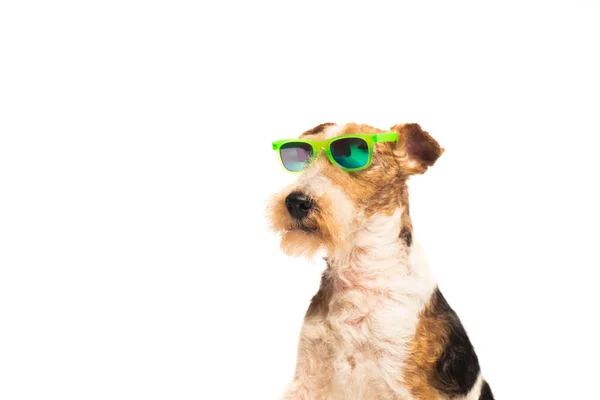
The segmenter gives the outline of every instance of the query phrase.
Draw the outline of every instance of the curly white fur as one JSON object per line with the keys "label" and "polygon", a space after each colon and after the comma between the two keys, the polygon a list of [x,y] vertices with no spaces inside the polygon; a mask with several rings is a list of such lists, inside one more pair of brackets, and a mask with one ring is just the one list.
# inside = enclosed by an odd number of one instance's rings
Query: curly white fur
{"label": "curly white fur", "polygon": [[376,215],[369,219],[365,227],[354,235],[354,250],[348,253],[330,255],[331,273],[335,288],[327,318],[318,317],[307,319],[302,329],[297,374],[285,395],[284,399],[301,398],[353,399],[367,398],[388,399],[412,399],[411,395],[403,385],[402,374],[403,364],[408,355],[405,346],[414,334],[418,321],[418,316],[437,286],[430,276],[427,262],[417,244],[411,251],[399,239],[401,210],[397,209],[393,215]]}

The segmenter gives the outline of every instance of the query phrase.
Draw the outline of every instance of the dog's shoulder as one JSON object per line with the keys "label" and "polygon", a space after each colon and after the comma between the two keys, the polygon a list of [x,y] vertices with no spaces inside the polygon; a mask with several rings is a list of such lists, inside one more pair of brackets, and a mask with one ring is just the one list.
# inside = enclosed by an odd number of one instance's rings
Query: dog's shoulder
{"label": "dog's shoulder", "polygon": [[410,354],[405,371],[405,379],[414,394],[436,392],[451,398],[470,395],[474,393],[480,393],[480,399],[493,399],[490,387],[482,377],[478,357],[465,329],[457,314],[448,303],[439,288],[436,288],[429,302],[420,315],[419,322],[413,339],[410,344]]}

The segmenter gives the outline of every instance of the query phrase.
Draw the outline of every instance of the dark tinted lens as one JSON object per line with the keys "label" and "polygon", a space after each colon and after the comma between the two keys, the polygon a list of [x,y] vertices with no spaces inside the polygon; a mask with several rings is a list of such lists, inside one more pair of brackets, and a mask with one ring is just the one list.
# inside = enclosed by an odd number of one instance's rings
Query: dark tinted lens
{"label": "dark tinted lens", "polygon": [[331,143],[331,153],[335,161],[343,168],[352,169],[362,167],[366,165],[369,159],[369,155],[368,144],[363,139],[355,138],[338,139]]}
{"label": "dark tinted lens", "polygon": [[305,167],[312,157],[312,148],[309,144],[303,143],[287,143],[281,146],[280,151],[282,161],[285,168],[291,171],[296,172],[300,171],[305,168]]}

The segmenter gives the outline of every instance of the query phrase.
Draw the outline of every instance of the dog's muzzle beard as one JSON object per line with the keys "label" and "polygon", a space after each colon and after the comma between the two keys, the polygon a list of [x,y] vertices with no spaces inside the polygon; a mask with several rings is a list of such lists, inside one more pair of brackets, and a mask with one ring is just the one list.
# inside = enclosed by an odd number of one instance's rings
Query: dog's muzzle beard
{"label": "dog's muzzle beard", "polygon": [[268,212],[271,230],[281,237],[280,246],[284,253],[290,256],[300,256],[310,258],[316,255],[321,249],[328,252],[347,247],[346,238],[348,231],[347,222],[343,221],[344,215],[340,213],[340,209],[335,206],[327,193],[322,193],[316,198],[314,194],[298,188],[281,193],[273,198],[269,205]]}
{"label": "dog's muzzle beard", "polygon": [[328,232],[326,218],[324,219],[324,211],[319,203],[324,199],[317,199],[304,191],[296,189],[291,192],[275,197],[270,206],[270,218],[272,230],[281,236],[281,249],[290,256],[302,256],[312,258],[327,242]]}

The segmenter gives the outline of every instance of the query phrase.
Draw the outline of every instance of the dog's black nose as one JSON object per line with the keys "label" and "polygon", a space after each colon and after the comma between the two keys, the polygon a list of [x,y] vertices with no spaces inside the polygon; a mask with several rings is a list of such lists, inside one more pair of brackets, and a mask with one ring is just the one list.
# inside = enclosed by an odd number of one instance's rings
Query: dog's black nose
{"label": "dog's black nose", "polygon": [[299,220],[307,216],[313,206],[312,200],[305,194],[301,192],[292,192],[286,197],[285,202],[286,207],[289,212],[291,216]]}

